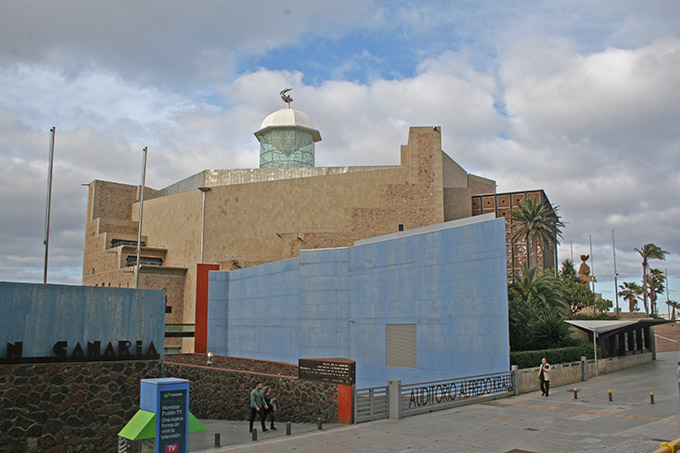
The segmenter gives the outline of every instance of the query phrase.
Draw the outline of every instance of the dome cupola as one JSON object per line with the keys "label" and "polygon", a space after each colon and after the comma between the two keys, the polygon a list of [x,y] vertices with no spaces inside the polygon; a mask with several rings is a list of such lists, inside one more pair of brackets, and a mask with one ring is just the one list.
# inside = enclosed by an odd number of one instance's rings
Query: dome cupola
{"label": "dome cupola", "polygon": [[265,118],[261,125],[259,130],[254,133],[260,144],[260,168],[310,167],[314,167],[315,157],[315,142],[322,140],[319,131],[315,129],[309,117],[301,111],[290,108],[292,98],[287,94],[291,89],[281,91],[281,98],[288,104],[288,108],[284,108],[272,113]]}

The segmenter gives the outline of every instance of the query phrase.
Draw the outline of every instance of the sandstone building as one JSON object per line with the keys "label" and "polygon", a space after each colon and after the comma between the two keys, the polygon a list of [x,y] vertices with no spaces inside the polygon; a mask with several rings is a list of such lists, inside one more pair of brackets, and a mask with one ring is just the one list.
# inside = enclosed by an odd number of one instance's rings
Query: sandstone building
{"label": "sandstone building", "polygon": [[206,313],[200,313],[208,296],[208,271],[229,270],[298,257],[300,250],[350,246],[359,240],[471,216],[480,196],[495,193],[495,181],[468,173],[442,150],[440,127],[411,127],[407,145],[402,145],[400,166],[314,167],[314,143],[322,139],[305,113],[288,108],[269,115],[255,134],[261,144],[259,169],[206,170],[160,190],[145,188],[143,210],[140,266],[136,265],[140,194],[139,186],[96,180],[89,184],[83,267],[83,285],[132,288],[138,275],[139,288],[164,289],[167,295],[166,322],[168,329],[166,347],[179,348],[184,352],[205,349],[203,344],[194,345],[193,330],[205,332]]}

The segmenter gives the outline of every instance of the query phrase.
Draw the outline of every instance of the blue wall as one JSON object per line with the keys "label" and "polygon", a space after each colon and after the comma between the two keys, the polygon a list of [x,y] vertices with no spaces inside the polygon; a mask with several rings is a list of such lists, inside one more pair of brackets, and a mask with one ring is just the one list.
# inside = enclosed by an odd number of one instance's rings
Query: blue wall
{"label": "blue wall", "polygon": [[[208,350],[217,354],[296,363],[299,358],[328,357],[344,357],[357,361],[357,386],[385,385],[388,379],[399,379],[408,383],[509,370],[509,357],[504,220],[481,216],[356,242],[354,247],[319,250],[303,250],[298,258],[235,271],[210,272]],[[418,368],[398,368],[385,366],[385,324],[416,324]]]}
{"label": "blue wall", "polygon": [[117,353],[119,340],[131,341],[134,349],[135,340],[143,340],[144,353],[152,340],[157,351],[163,357],[165,299],[163,291],[111,288],[0,282],[0,358],[6,357],[6,343],[23,342],[22,357],[54,357],[52,349],[56,341],[67,341],[69,354],[78,341],[84,349],[89,341],[101,340],[103,353],[108,342],[112,342]]}

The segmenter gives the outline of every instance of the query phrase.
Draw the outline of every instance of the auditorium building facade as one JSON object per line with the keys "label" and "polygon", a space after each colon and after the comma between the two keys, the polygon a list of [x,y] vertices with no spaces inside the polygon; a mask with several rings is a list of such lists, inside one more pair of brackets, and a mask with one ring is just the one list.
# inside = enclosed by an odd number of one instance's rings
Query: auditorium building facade
{"label": "auditorium building facade", "polygon": [[[304,250],[353,246],[358,241],[492,212],[502,218],[504,198],[495,197],[496,181],[467,172],[442,149],[442,130],[438,127],[410,127],[406,145],[401,145],[399,165],[379,166],[314,167],[314,145],[322,139],[308,116],[296,109],[284,108],[269,115],[255,134],[260,143],[260,169],[207,169],[160,190],[145,187],[144,192],[140,261],[137,266],[137,244],[140,221],[140,186],[97,180],[89,183],[82,283],[89,286],[158,289],[166,291],[166,348],[172,351],[204,352],[207,323],[208,278],[210,271],[238,269],[295,258]],[[517,193],[512,202],[516,203],[523,196],[546,198],[542,190]],[[517,267],[517,263],[508,262],[508,270]]]}

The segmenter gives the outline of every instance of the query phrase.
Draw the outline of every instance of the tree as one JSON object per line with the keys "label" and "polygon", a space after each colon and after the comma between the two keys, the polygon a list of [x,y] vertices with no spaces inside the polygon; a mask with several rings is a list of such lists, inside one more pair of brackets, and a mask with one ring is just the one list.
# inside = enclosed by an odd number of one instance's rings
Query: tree
{"label": "tree", "polygon": [[572,315],[595,303],[595,296],[587,283],[579,279],[572,262],[566,259],[562,264],[559,274],[559,280],[561,284],[562,300],[570,307],[570,311]]}
{"label": "tree", "polygon": [[608,313],[611,308],[613,307],[613,303],[611,300],[605,299],[597,299],[594,304],[597,310],[598,310],[602,313]]}
{"label": "tree", "polygon": [[561,289],[559,280],[551,273],[541,272],[537,266],[523,266],[521,273],[508,287],[509,302],[508,306],[509,316],[510,346],[512,350],[529,350],[538,348],[559,346],[565,342],[570,336],[568,328],[564,322],[565,316],[569,311],[568,307],[561,298]]}
{"label": "tree", "polygon": [[558,237],[563,238],[561,230],[565,225],[561,220],[557,213],[558,207],[553,205],[546,201],[540,203],[533,199],[526,197],[519,201],[517,205],[511,210],[512,230],[512,234],[511,239],[513,243],[519,240],[525,240],[527,251],[527,258],[526,265],[531,267],[531,253],[537,254],[536,248],[539,246],[544,247],[549,244],[555,245],[559,245]]}
{"label": "tree", "polygon": [[514,300],[528,301],[531,298],[538,306],[541,309],[551,306],[566,314],[568,308],[562,298],[560,283],[558,279],[550,273],[541,271],[537,266],[523,266],[521,270],[521,276],[516,276],[515,280],[508,286],[509,299]]}
{"label": "tree", "polygon": [[547,349],[561,347],[564,343],[565,339],[570,337],[569,327],[564,321],[564,316],[555,307],[547,307],[538,317],[535,322],[533,331],[534,343],[534,347]]}
{"label": "tree", "polygon": [[634,312],[639,310],[637,306],[638,298],[642,293],[642,289],[637,283],[633,282],[624,282],[618,287],[621,291],[617,294],[625,299],[629,304],[629,311]]}
{"label": "tree", "polygon": [[647,276],[647,280],[648,296],[650,300],[650,304],[651,310],[653,314],[658,314],[657,306],[656,302],[659,294],[663,294],[665,288],[664,284],[666,279],[664,273],[658,269],[651,268]]}
{"label": "tree", "polygon": [[642,258],[643,273],[642,280],[642,290],[644,307],[646,315],[649,315],[647,300],[648,295],[647,290],[648,260],[653,259],[665,260],[665,256],[669,253],[663,250],[659,247],[652,243],[642,245],[642,249],[634,249]]}

